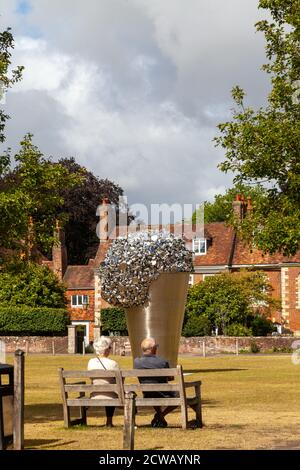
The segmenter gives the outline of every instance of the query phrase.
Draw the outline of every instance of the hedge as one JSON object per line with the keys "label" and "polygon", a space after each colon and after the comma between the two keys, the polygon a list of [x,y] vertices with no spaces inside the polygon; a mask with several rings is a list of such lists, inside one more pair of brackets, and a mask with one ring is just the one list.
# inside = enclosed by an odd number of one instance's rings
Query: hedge
{"label": "hedge", "polygon": [[111,307],[113,308],[106,308],[101,310],[101,317],[102,333],[105,335],[111,335],[111,334],[115,335],[126,336],[128,335],[125,310],[121,308]]}
{"label": "hedge", "polygon": [[65,309],[49,308],[44,307],[34,308],[25,306],[23,307],[9,306],[11,307],[0,307],[0,335],[5,336],[63,336],[67,334],[67,326],[69,323],[69,317],[68,313]]}

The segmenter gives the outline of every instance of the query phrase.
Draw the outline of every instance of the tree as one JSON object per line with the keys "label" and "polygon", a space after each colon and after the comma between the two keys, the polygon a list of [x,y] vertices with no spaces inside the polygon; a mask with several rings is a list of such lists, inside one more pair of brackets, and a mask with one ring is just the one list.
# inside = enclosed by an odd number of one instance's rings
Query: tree
{"label": "tree", "polygon": [[[61,195],[63,188],[72,188],[81,182],[81,175],[77,173],[70,173],[63,165],[53,164],[50,159],[45,157],[33,143],[31,134],[27,134],[20,144],[21,148],[14,158],[16,165],[13,169],[12,160],[9,152],[7,153],[8,165],[0,180],[0,235],[2,247],[24,250],[29,248],[29,238],[34,238],[38,247],[46,253],[55,241],[53,237],[53,229],[57,215],[57,208],[63,206],[64,201]],[[61,213],[60,218],[62,222],[66,219],[66,215]],[[31,216],[33,224],[31,228],[28,223]],[[34,234],[29,232],[34,229]]]}
{"label": "tree", "polygon": [[263,310],[264,314],[270,314],[272,310],[278,306],[276,301],[271,296],[271,287],[268,283],[263,273],[258,271],[250,272],[245,271],[238,273],[226,273],[206,278],[204,281],[195,285],[189,289],[186,306],[185,317],[185,324],[195,324],[195,318],[208,320],[213,327],[217,327],[221,333],[227,334],[227,330],[230,325],[237,324],[246,327],[250,327],[254,316]]}
{"label": "tree", "polygon": [[[20,80],[22,76],[22,72],[24,67],[19,66],[11,72],[11,76],[9,76],[9,69],[11,64],[11,60],[12,50],[14,47],[14,40],[12,36],[10,27],[4,31],[0,33],[0,102],[1,98],[7,90]],[[1,108],[0,110],[0,142],[4,142],[5,138],[4,134],[5,124],[9,117]],[[7,159],[4,157],[0,157],[0,176],[2,172],[2,165],[5,167],[7,164]]]}
{"label": "tree", "polygon": [[[251,197],[252,201],[256,201],[257,200],[265,195],[265,189],[259,185],[255,186],[251,186],[239,183],[235,186],[227,190],[225,194],[220,194],[216,195],[213,202],[204,202],[204,222],[207,223],[220,222],[224,222],[233,223],[233,216],[232,203],[237,195],[240,194],[246,198]],[[196,221],[196,211],[195,210],[192,220],[194,224]]]}
{"label": "tree", "polygon": [[29,262],[15,261],[14,263],[10,263],[0,275],[0,307],[13,306],[41,307],[60,308],[65,308],[65,287],[59,281],[56,276],[48,267]]}
{"label": "tree", "polygon": [[264,186],[266,190],[265,194],[254,201],[252,213],[248,215],[242,223],[235,221],[236,227],[245,240],[266,252],[272,253],[279,251],[286,255],[294,255],[298,249],[300,242],[300,160],[299,156],[300,142],[300,50],[299,46],[300,34],[300,0],[260,0],[259,7],[270,11],[272,21],[259,21],[256,26],[258,31],[264,32],[266,40],[266,52],[269,62],[262,67],[271,77],[272,89],[268,97],[268,105],[257,110],[245,106],[245,93],[239,86],[233,87],[232,94],[236,107],[233,112],[233,119],[218,126],[221,134],[216,139],[216,144],[225,149],[225,159],[220,165],[220,169],[225,172],[231,171],[235,173],[234,183],[258,183]]}
{"label": "tree", "polygon": [[96,210],[104,197],[108,198],[111,204],[118,206],[119,198],[123,194],[123,190],[117,185],[107,179],[100,179],[84,167],[75,162],[74,158],[59,159],[59,164],[63,166],[70,174],[82,173],[83,177],[81,183],[75,186],[62,189],[60,194],[64,201],[62,205],[57,207],[57,214],[64,213],[68,214],[68,219],[65,225],[66,237],[66,243],[68,251],[68,259],[71,264],[82,264],[88,261],[89,258],[94,256],[99,245],[99,240],[96,234],[96,226],[98,221],[96,215]]}

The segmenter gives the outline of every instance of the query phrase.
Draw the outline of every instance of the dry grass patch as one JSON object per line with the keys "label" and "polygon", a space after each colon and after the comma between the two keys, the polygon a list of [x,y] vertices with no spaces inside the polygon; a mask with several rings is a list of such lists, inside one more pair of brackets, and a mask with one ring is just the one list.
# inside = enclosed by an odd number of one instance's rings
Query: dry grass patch
{"label": "dry grass patch", "polygon": [[[298,433],[300,422],[300,366],[292,365],[290,356],[277,356],[231,356],[210,358],[192,357],[181,357],[180,361],[186,372],[194,372],[186,380],[202,379],[204,429],[182,431],[180,427],[180,412],[175,412],[168,416],[169,427],[165,429],[151,429],[152,411],[143,410],[137,415],[136,449],[255,449],[300,448]],[[54,356],[26,356],[25,438],[25,448],[30,449],[122,449],[123,415],[118,410],[114,421],[115,427],[109,430],[104,427],[103,411],[93,412],[88,419],[88,427],[79,426],[67,430],[63,428],[62,408],[58,381],[57,368],[62,367],[69,369],[85,369],[90,356]],[[122,368],[131,368],[131,358],[116,358]]]}

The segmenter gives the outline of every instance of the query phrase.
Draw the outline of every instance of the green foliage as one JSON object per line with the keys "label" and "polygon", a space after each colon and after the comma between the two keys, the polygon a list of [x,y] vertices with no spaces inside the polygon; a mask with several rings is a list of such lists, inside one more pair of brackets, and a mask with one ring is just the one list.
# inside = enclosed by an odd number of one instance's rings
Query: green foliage
{"label": "green foliage", "polygon": [[226,328],[226,332],[227,336],[235,336],[239,337],[252,336],[252,329],[245,326],[241,324],[235,323],[233,323]]}
{"label": "green foliage", "polygon": [[[236,195],[241,194],[246,198],[251,197],[252,201],[255,201],[260,198],[266,193],[262,186],[251,186],[239,183],[232,188],[227,190],[223,196],[222,194],[216,195],[213,202],[205,202],[204,207],[204,223],[223,222],[233,222],[233,216],[232,203],[235,199]],[[192,220],[194,224],[196,221],[196,212],[194,212]]]}
{"label": "green foliage", "polygon": [[43,307],[37,308],[9,306],[10,307],[0,307],[0,335],[29,336],[62,336],[66,334],[69,321],[68,312],[64,309],[47,308]]}
{"label": "green foliage", "polygon": [[[10,27],[0,33],[0,99],[5,92],[21,79],[22,73],[24,67],[20,66],[10,72],[10,70],[12,51],[14,47],[14,39],[11,33]],[[10,118],[1,108],[0,113],[0,142],[4,142],[5,138],[4,131],[6,121]],[[7,158],[0,156],[0,177],[7,164]]]}
{"label": "green foliage", "polygon": [[[0,179],[0,230],[1,246],[8,248],[28,249],[28,240],[29,236],[28,221],[32,215],[34,225],[35,239],[38,246],[46,251],[54,244],[53,229],[57,213],[57,208],[62,207],[64,200],[61,194],[63,189],[74,187],[81,182],[81,175],[77,173],[72,174],[63,166],[59,164],[53,164],[51,160],[45,157],[33,143],[31,134],[27,134],[20,144],[21,148],[14,158],[16,166],[12,164],[10,153],[5,154],[9,164],[4,175]],[[59,218],[63,221],[67,218],[62,213]],[[19,240],[24,240],[23,244]]]}
{"label": "green foliage", "polygon": [[266,336],[276,330],[271,320],[268,319],[263,316],[256,315],[253,319],[251,323],[252,330],[254,336]]}
{"label": "green foliage", "polygon": [[293,348],[287,347],[273,347],[272,350],[273,353],[288,353],[290,354],[294,352],[295,350]]}
{"label": "green foliage", "polygon": [[182,331],[182,335],[186,337],[199,336],[207,336],[211,335],[212,330],[212,326],[211,323],[208,318],[203,317],[190,316],[192,317],[188,318],[184,326]]}
{"label": "green foliage", "polygon": [[128,334],[126,320],[125,309],[119,308],[111,307],[113,308],[106,308],[101,310],[101,314],[102,334],[105,335],[115,334],[122,336],[127,336]]}
{"label": "green foliage", "polygon": [[251,352],[254,353],[258,353],[260,352],[260,348],[255,342],[251,342],[250,349]]}
{"label": "green foliage", "polygon": [[32,263],[19,262],[8,266],[0,274],[0,303],[1,307],[8,306],[26,305],[26,307],[40,307],[61,308],[65,308],[65,287],[60,283],[55,275],[47,266],[43,266]]}
{"label": "green foliage", "polygon": [[66,238],[66,242],[70,264],[84,264],[90,258],[94,257],[99,244],[99,240],[96,234],[97,217],[96,216],[96,209],[104,197],[108,198],[110,202],[118,207],[119,197],[123,194],[123,190],[117,185],[107,179],[100,179],[84,167],[75,162],[74,158],[60,159],[58,163],[64,167],[71,174],[82,174],[82,180],[80,184],[72,187],[64,187],[60,193],[64,201],[62,206],[57,208],[57,216],[62,212],[68,214],[68,219],[65,225]]}
{"label": "green foliage", "polygon": [[239,324],[245,327],[250,327],[248,319],[253,317],[255,306],[263,304],[265,310],[270,311],[278,305],[271,297],[271,287],[267,282],[264,274],[258,271],[250,272],[245,271],[240,273],[227,273],[209,277],[189,289],[187,299],[184,324],[187,325],[190,319],[194,319],[205,318],[212,325],[219,328],[220,334],[227,334],[227,328],[232,324]]}
{"label": "green foliage", "polygon": [[272,88],[265,108],[254,109],[246,106],[244,101],[245,93],[240,87],[233,87],[232,95],[236,105],[232,120],[219,125],[220,135],[215,139],[217,145],[225,149],[225,161],[220,164],[220,169],[225,172],[231,171],[235,173],[235,183],[260,184],[266,188],[265,194],[253,201],[254,210],[240,223],[231,221],[245,241],[266,252],[274,253],[280,251],[287,255],[294,255],[299,248],[300,240],[300,160],[299,156],[300,140],[300,51],[299,47],[300,35],[299,15],[300,7],[300,0],[260,0],[259,7],[271,11],[271,21],[264,20],[257,23],[257,30],[264,33],[266,40],[266,52],[269,62],[262,68],[270,75]]}

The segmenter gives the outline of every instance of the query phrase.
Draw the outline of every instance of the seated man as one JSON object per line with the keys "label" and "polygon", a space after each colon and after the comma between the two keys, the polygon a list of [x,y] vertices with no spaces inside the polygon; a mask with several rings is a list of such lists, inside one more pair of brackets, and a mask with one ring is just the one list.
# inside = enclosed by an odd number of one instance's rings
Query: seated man
{"label": "seated man", "polygon": [[[156,369],[169,368],[169,363],[164,359],[156,356],[158,346],[153,338],[146,338],[141,342],[141,347],[143,355],[141,357],[134,359],[134,369]],[[168,406],[163,410],[159,407],[154,407],[156,412],[151,423],[152,427],[167,427],[167,422],[165,416],[178,407],[176,406]],[[166,383],[174,378],[170,377],[140,377],[139,379],[140,383],[145,384]],[[143,392],[144,398],[154,398],[159,397],[168,398],[177,396],[176,392],[159,391],[157,392]]]}

